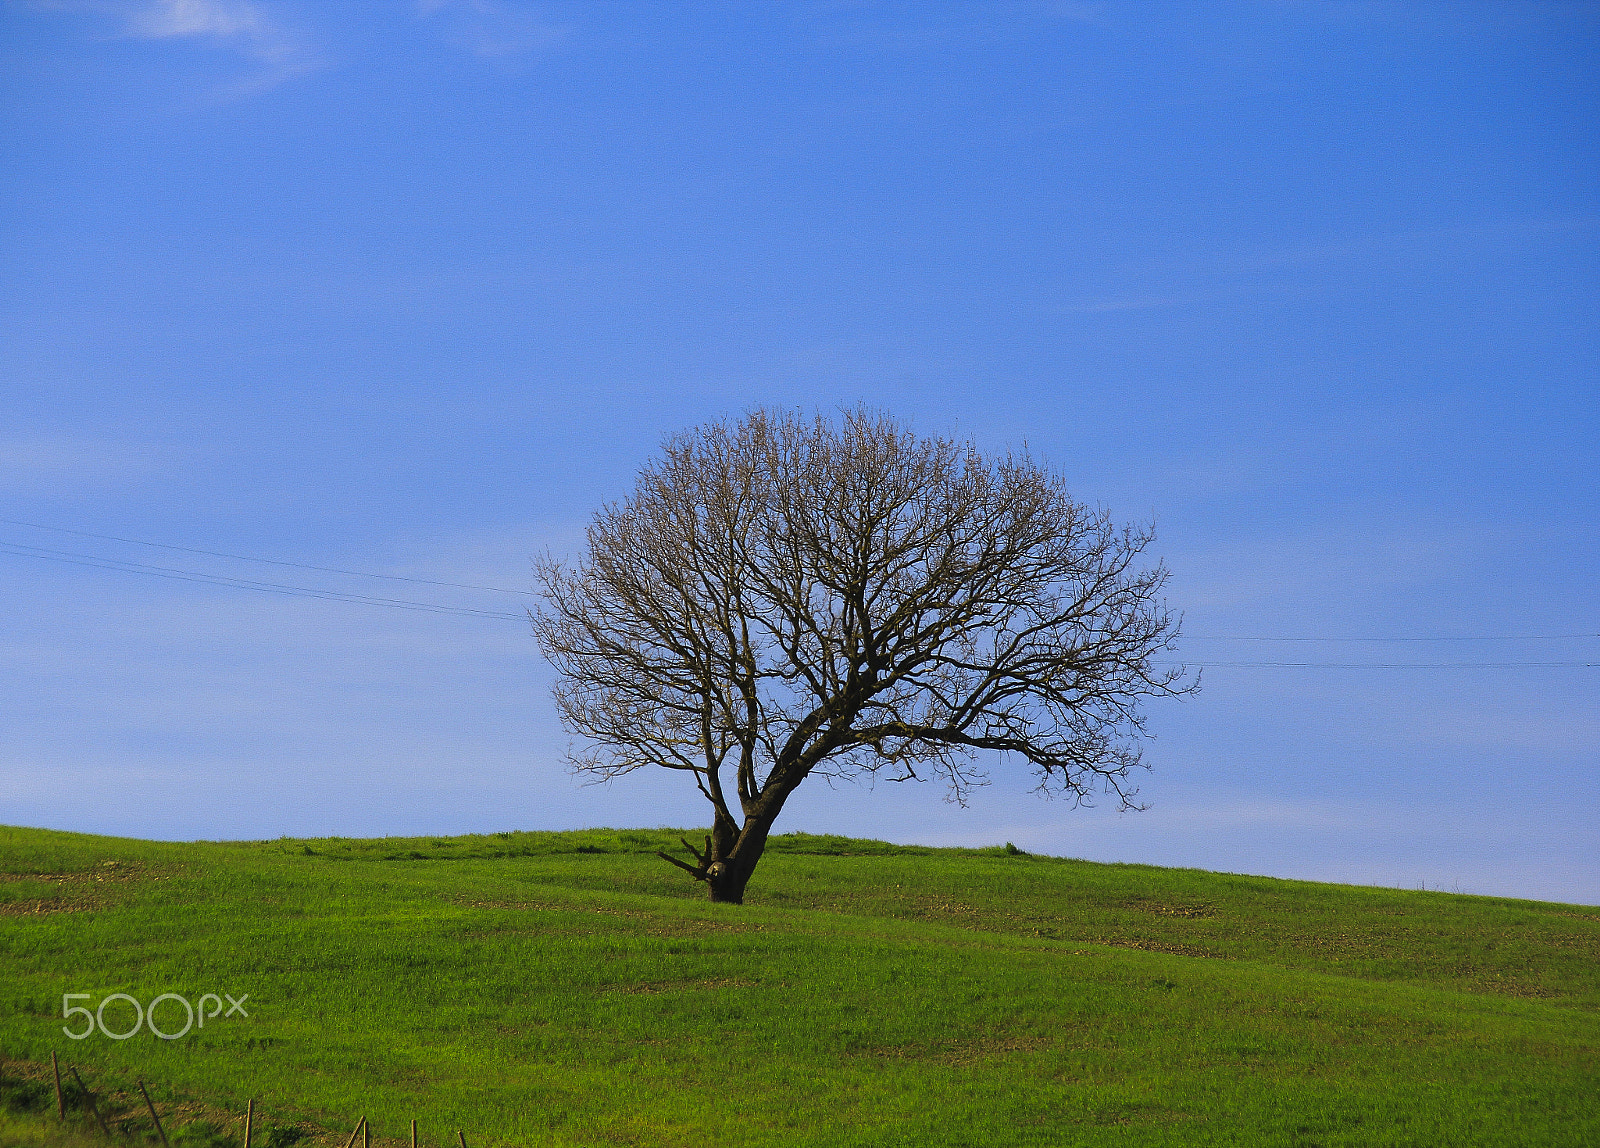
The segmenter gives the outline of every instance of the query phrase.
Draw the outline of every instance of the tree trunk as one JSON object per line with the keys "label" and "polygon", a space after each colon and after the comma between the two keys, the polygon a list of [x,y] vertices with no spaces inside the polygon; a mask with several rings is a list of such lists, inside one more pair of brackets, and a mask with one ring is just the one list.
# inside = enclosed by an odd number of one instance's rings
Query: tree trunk
{"label": "tree trunk", "polygon": [[776,820],[778,809],[748,818],[732,847],[725,855],[718,849],[714,851],[714,859],[707,870],[706,879],[711,901],[720,903],[742,904],[745,889],[763,853],[771,826]]}

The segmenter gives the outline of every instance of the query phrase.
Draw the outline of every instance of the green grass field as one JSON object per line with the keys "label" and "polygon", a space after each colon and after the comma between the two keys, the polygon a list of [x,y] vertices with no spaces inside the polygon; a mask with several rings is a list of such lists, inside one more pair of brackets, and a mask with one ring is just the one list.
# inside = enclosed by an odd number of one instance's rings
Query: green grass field
{"label": "green grass field", "polygon": [[[174,1144],[213,1148],[232,1142],[247,1097],[259,1108],[255,1145],[343,1145],[363,1113],[376,1145],[402,1144],[416,1118],[423,1144],[516,1145],[1600,1145],[1600,908],[1312,883],[796,835],[774,838],[743,906],[711,905],[683,874],[650,855],[677,836],[665,831],[597,831],[454,838],[171,844],[0,828],[0,1144],[42,1146],[105,1144],[75,1094],[63,1129],[47,1079],[51,1050],[80,1070],[119,1137],[153,1138],[134,1079],[146,1081]],[[63,994],[86,993],[89,1010],[119,991],[147,1004],[164,993],[242,997],[248,1016],[215,1016],[179,1040],[63,1036]],[[106,1006],[105,1025],[123,1031],[136,1016],[125,1000]],[[167,1001],[157,1019],[166,1031],[183,1027],[183,1005]]]}

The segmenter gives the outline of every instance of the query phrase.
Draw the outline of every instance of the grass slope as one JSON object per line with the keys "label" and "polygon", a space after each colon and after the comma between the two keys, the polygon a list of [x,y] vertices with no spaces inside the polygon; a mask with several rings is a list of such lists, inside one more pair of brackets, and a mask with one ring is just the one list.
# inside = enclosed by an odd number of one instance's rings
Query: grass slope
{"label": "grass slope", "polygon": [[[744,907],[710,905],[683,875],[651,855],[676,838],[666,831],[597,831],[454,838],[167,844],[0,827],[0,1143],[46,1146],[104,1143],[80,1110],[56,1130],[53,1093],[39,1083],[53,1049],[78,1067],[122,1131],[140,1141],[150,1134],[133,1080],[147,1081],[177,1144],[225,1145],[247,1097],[255,1096],[271,1146],[341,1144],[364,1112],[377,1145],[400,1144],[417,1118],[424,1144],[517,1145],[1576,1145],[1600,1142],[1600,908],[1355,887],[796,835],[774,838]],[[218,1017],[179,1040],[62,1036],[62,994],[88,992],[91,1009],[110,994],[249,994],[248,1017]],[[107,1026],[127,1028],[134,1014],[124,1001],[106,1008]],[[168,1003],[159,1023],[180,1028],[183,1007]]]}

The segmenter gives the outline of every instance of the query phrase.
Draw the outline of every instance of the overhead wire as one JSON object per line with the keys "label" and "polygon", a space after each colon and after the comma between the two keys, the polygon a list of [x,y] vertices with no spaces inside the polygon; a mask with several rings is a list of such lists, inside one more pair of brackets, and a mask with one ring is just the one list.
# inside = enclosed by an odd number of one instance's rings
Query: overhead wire
{"label": "overhead wire", "polygon": [[1395,642],[1514,641],[1538,641],[1600,638],[1600,633],[1581,633],[1577,634],[1539,635],[1448,636],[1363,637],[1295,637],[1184,635],[1185,641],[1300,642],[1364,642],[1368,643]]}
{"label": "overhead wire", "polygon": [[[446,605],[255,580],[28,545],[0,540],[0,554],[37,559],[255,591],[415,611],[525,621],[526,613]],[[0,523],[195,554],[353,576],[393,580],[418,584],[523,595],[534,593],[490,586],[330,567],[279,559],[254,557],[2,518]],[[1420,669],[1597,668],[1600,663],[1575,661],[1481,662],[1326,662],[1219,660],[1161,661],[1151,665],[1237,668]],[[1598,633],[1546,635],[1395,636],[1370,637],[1240,636],[1205,635],[1185,637],[1187,641],[1398,643],[1477,641],[1544,641],[1600,638]]]}
{"label": "overhead wire", "polygon": [[1192,666],[1196,668],[1226,667],[1358,669],[1509,669],[1532,668],[1600,668],[1600,662],[1483,662],[1479,663],[1455,662],[1422,663],[1330,662],[1240,661],[1223,661],[1207,660],[1194,662],[1162,661],[1149,664],[1161,666]]}
{"label": "overhead wire", "polygon": [[523,620],[526,614],[385,598],[348,592],[257,581],[128,561],[27,546],[0,541],[0,553],[117,571],[284,595],[380,606],[415,611],[495,618]]}
{"label": "overhead wire", "polygon": [[505,594],[535,596],[533,591],[517,590],[484,585],[442,581],[416,577],[328,567],[286,560],[247,556],[204,549],[123,537],[4,518],[0,518],[0,524],[27,527],[41,530],[222,558],[292,567],[330,573],[407,582],[454,588],[485,590]]}
{"label": "overhead wire", "polygon": [[[1327,662],[1256,660],[1207,660],[1190,663],[1169,662],[1151,663],[1162,665],[1192,664],[1201,667],[1257,668],[1396,669],[1445,669],[1592,668],[1600,665],[1596,662],[1567,661],[1483,662]],[[1182,641],[1316,643],[1423,643],[1446,642],[1591,640],[1600,638],[1600,634],[1591,634],[1529,635],[1338,637],[1200,636],[1184,636]]]}

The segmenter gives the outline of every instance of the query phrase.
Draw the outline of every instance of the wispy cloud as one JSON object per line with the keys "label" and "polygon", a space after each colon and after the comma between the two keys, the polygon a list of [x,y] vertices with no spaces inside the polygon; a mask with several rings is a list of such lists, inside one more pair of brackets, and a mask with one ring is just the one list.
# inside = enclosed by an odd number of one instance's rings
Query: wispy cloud
{"label": "wispy cloud", "polygon": [[1592,231],[1600,221],[1594,215],[1572,215],[1559,217],[1507,219],[1483,223],[1467,223],[1435,228],[1353,235],[1335,241],[1290,246],[1254,253],[1242,261],[1242,270],[1250,272],[1350,260],[1372,261],[1378,259],[1415,262],[1447,254],[1467,254],[1579,231]]}
{"label": "wispy cloud", "polygon": [[251,0],[41,0],[35,7],[48,10],[83,12],[108,16],[120,24],[120,34],[126,38],[157,41],[188,41],[204,43],[235,53],[255,66],[249,75],[223,89],[221,94],[239,96],[261,91],[324,66],[324,59],[308,35],[279,21],[268,8]]}
{"label": "wispy cloud", "polygon": [[879,0],[815,0],[800,7],[801,14],[821,43],[830,46],[915,51],[1010,41],[1038,34],[1040,29],[1062,24],[1102,24],[1105,5],[1067,0],[984,0],[937,4],[909,4]]}
{"label": "wispy cloud", "polygon": [[416,0],[419,16],[440,20],[450,41],[477,56],[494,59],[517,57],[555,46],[568,36],[567,28],[545,22],[533,8],[503,0]]}
{"label": "wispy cloud", "polygon": [[1444,260],[1482,259],[1550,243],[1566,235],[1592,233],[1600,226],[1600,219],[1590,213],[1548,217],[1507,219],[1410,230],[1354,231],[1318,242],[1217,250],[1198,246],[1173,248],[1156,259],[1127,264],[1123,270],[1124,282],[1069,301],[1040,301],[1039,310],[1047,314],[1096,316],[1191,308],[1215,304],[1225,306],[1254,305],[1267,296],[1289,298],[1317,288],[1325,276],[1341,269],[1384,270],[1436,267]]}
{"label": "wispy cloud", "polygon": [[87,439],[59,436],[0,438],[0,494],[9,495],[45,492],[76,492],[123,484],[156,470],[166,461],[155,448],[116,445]]}
{"label": "wispy cloud", "polygon": [[[1183,583],[1184,599],[1197,616],[1216,618],[1215,625],[1227,626],[1235,611],[1246,617],[1301,617],[1308,622],[1364,618],[1399,592],[1419,592],[1445,570],[1454,570],[1492,554],[1495,540],[1484,531],[1470,527],[1408,519],[1397,512],[1380,521],[1352,520],[1221,542],[1184,554],[1181,563],[1190,573]],[[1262,483],[1281,483],[1289,479],[1280,469],[1263,469]],[[1246,466],[1249,456],[1234,459],[1233,467]]]}
{"label": "wispy cloud", "polygon": [[[13,605],[0,646],[0,822],[161,837],[261,837],[284,833],[455,832],[609,824],[697,824],[702,799],[676,776],[638,777],[625,786],[586,790],[566,773],[559,751],[565,740],[548,697],[549,675],[523,621],[464,618],[217,587],[109,570],[0,558],[0,598]],[[569,528],[533,522],[501,531],[447,538],[413,536],[378,556],[296,551],[292,556],[334,566],[512,587],[531,582],[527,557],[538,541]],[[430,587],[412,598],[500,607],[516,597]],[[241,562],[189,554],[168,565],[277,579]],[[300,584],[372,590],[359,580],[299,570]],[[165,562],[103,540],[83,540],[95,552]],[[137,785],[141,801],[127,801],[128,786]]]}
{"label": "wispy cloud", "polygon": [[1077,314],[1106,314],[1168,308],[1181,305],[1181,299],[1150,297],[1109,300],[1080,304],[1068,304],[1057,309],[1063,312]]}

